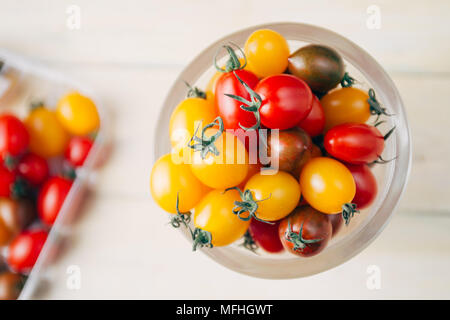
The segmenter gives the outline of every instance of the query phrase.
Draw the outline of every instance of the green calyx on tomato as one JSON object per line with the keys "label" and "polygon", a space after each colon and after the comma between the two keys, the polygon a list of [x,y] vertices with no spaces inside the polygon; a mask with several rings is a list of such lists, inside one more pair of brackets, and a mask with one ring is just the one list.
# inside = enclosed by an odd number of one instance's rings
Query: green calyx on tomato
{"label": "green calyx on tomato", "polygon": [[247,100],[242,97],[236,95],[230,94],[225,94],[225,95],[244,104],[239,107],[245,111],[252,112],[256,118],[256,122],[253,126],[249,127],[245,127],[239,123],[239,125],[242,129],[246,131],[251,130],[256,130],[260,128],[261,118],[259,111],[262,104],[262,98],[253,90],[235,73],[234,74],[238,80],[244,87],[250,95],[250,100]]}
{"label": "green calyx on tomato", "polygon": [[184,81],[184,82],[188,88],[188,91],[186,95],[187,98],[199,98],[206,99],[206,93],[198,88],[199,87],[192,87],[188,82]]}
{"label": "green calyx on tomato", "polygon": [[346,71],[340,83],[343,88],[350,87],[354,85],[356,81],[353,77],[351,77]]}
{"label": "green calyx on tomato", "polygon": [[250,251],[256,254],[257,254],[256,250],[260,247],[257,245],[249,231],[250,230],[247,230],[243,238],[244,242],[239,245]]}
{"label": "green calyx on tomato", "polygon": [[304,248],[309,244],[311,244],[319,242],[323,240],[324,239],[304,239],[302,235],[304,222],[301,223],[300,229],[298,233],[294,232],[290,223],[290,219],[288,219],[288,230],[285,234],[285,239],[293,244],[294,246],[292,249],[295,251],[303,251]]}
{"label": "green calyx on tomato", "polygon": [[232,190],[236,190],[238,191],[242,201],[234,201],[235,206],[233,209],[233,213],[240,219],[244,221],[248,221],[252,218],[265,223],[272,224],[271,222],[267,221],[261,219],[256,216],[258,207],[258,202],[264,201],[270,198],[270,194],[268,198],[260,200],[255,200],[252,195],[251,190],[248,189],[242,192],[239,187],[233,187],[225,190],[225,192]]}
{"label": "green calyx on tomato", "polygon": [[[246,67],[247,63],[247,59],[244,52],[243,51],[239,46],[230,42],[232,46],[228,45],[224,45],[220,47],[215,56],[214,55],[213,63],[217,71],[224,73],[230,72],[243,69]],[[217,57],[219,52],[223,47],[227,50],[229,57],[226,63],[224,68],[219,67],[217,63]],[[244,60],[244,61],[243,65],[232,47],[233,45],[241,54]]]}
{"label": "green calyx on tomato", "polygon": [[351,218],[353,218],[353,217],[355,213],[359,213],[359,210],[357,210],[357,205],[353,203],[347,203],[342,206],[342,216],[345,222],[345,225],[348,226],[350,222]]}
{"label": "green calyx on tomato", "polygon": [[378,116],[382,115],[391,116],[393,115],[386,112],[386,108],[383,108],[379,102],[376,98],[375,92],[373,88],[370,88],[368,92],[369,96],[369,99],[366,101],[369,103],[370,107],[370,111],[372,115],[376,115]]}
{"label": "green calyx on tomato", "polygon": [[[217,148],[214,143],[222,134],[224,130],[224,126],[222,118],[219,116],[212,122],[208,124],[202,129],[201,136],[197,138],[197,133],[200,126],[198,126],[194,134],[189,141],[187,146],[195,151],[200,151],[202,159],[205,159],[209,152],[217,156],[220,154]],[[219,127],[218,131],[213,135],[209,137],[205,135],[206,130],[217,125]],[[198,143],[193,144],[194,141]]]}
{"label": "green calyx on tomato", "polygon": [[178,228],[182,225],[187,229],[188,229],[192,238],[193,244],[192,248],[194,252],[198,248],[206,247],[213,248],[212,241],[212,236],[210,232],[203,230],[199,228],[192,230],[189,224],[191,220],[191,212],[181,213],[179,210],[179,193],[177,193],[176,207],[177,215],[171,218],[170,223],[174,228]]}

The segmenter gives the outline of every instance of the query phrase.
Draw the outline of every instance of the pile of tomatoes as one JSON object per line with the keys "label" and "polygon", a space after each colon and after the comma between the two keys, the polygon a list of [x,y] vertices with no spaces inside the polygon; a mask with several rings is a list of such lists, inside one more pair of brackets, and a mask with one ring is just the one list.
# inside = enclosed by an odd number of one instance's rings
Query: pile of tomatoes
{"label": "pile of tomatoes", "polygon": [[[153,166],[150,181],[152,196],[160,207],[172,214],[171,223],[174,227],[185,227],[193,238],[193,248],[226,246],[242,238],[244,247],[254,250],[259,247],[270,253],[286,251],[302,257],[310,257],[322,251],[344,223],[348,224],[357,211],[370,206],[377,194],[377,183],[370,166],[386,161],[381,157],[385,144],[393,129],[383,135],[378,128],[382,116],[390,116],[377,100],[373,88],[367,92],[354,86],[356,82],[346,71],[343,59],[334,49],[323,45],[307,45],[291,53],[288,43],[282,35],[272,30],[260,29],[251,34],[242,49],[233,44],[223,45],[229,59],[223,64],[214,57],[214,64],[217,70],[204,92],[196,88],[188,87],[187,98],[176,107],[171,116],[169,130],[172,152],[161,157]],[[370,117],[374,124],[367,124]]]}
{"label": "pile of tomatoes", "polygon": [[18,297],[25,278],[34,265],[47,238],[48,232],[54,223],[70,189],[78,167],[82,166],[93,144],[100,122],[96,106],[91,99],[76,92],[71,92],[60,99],[54,111],[39,103],[33,104],[27,116],[23,121],[14,115],[7,113],[0,113],[0,246],[3,253],[0,257],[0,299],[14,299]]}

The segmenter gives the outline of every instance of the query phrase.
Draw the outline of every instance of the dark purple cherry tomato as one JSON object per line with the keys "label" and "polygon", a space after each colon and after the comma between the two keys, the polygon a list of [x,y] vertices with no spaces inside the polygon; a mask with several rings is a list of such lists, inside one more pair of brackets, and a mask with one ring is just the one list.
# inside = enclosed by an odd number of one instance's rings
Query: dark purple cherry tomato
{"label": "dark purple cherry tomato", "polygon": [[257,245],[266,251],[272,253],[277,253],[283,251],[284,249],[279,237],[278,232],[280,221],[276,221],[271,223],[266,223],[259,221],[255,219],[252,219],[250,224],[249,231],[253,239]]}
{"label": "dark purple cherry tomato", "polygon": [[339,214],[328,214],[327,216],[332,226],[332,237],[333,237],[338,233],[342,226],[344,221],[341,213],[337,213]]}
{"label": "dark purple cherry tomato", "polygon": [[331,223],[326,215],[309,206],[303,206],[296,209],[288,216],[281,221],[279,228],[279,236],[285,249],[294,254],[304,257],[308,257],[313,256],[321,252],[326,246],[332,235],[332,227]]}

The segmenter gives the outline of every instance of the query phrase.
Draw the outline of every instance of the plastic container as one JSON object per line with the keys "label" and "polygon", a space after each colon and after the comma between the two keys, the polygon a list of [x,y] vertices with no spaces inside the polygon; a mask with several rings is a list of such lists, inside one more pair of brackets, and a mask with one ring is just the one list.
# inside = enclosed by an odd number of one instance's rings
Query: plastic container
{"label": "plastic container", "polygon": [[[61,96],[69,92],[75,90],[91,98],[96,105],[100,116],[101,125],[93,145],[83,166],[77,169],[77,175],[54,224],[49,233],[48,238],[34,267],[31,271],[19,298],[24,299],[31,298],[40,284],[51,281],[51,275],[47,274],[47,269],[57,258],[64,241],[68,236],[78,208],[83,199],[85,193],[95,182],[95,170],[103,163],[109,145],[108,122],[106,111],[100,101],[89,88],[67,77],[63,74],[49,69],[40,64],[32,62],[28,59],[0,49],[0,58],[8,69],[19,75],[16,90],[8,94],[8,102],[0,105],[0,113],[7,111],[17,114],[22,118],[27,114],[30,102],[37,101],[44,101],[47,107],[54,107]],[[49,160],[50,170],[59,165],[57,161]],[[3,248],[3,256],[7,255],[7,249]],[[35,223],[30,228],[40,225]]]}
{"label": "plastic container", "polygon": [[[273,255],[259,251],[257,255],[241,247],[237,243],[227,247],[207,248],[201,249],[205,254],[224,266],[235,271],[256,277],[277,279],[303,277],[318,273],[342,264],[360,252],[372,242],[386,226],[396,207],[406,184],[410,169],[411,159],[410,135],[406,116],[400,96],[393,82],[380,65],[365,51],[347,39],[331,31],[315,26],[296,23],[276,23],[256,26],[236,32],[219,40],[200,53],[182,72],[171,88],[162,107],[156,132],[167,132],[166,136],[155,135],[154,148],[155,160],[170,151],[170,144],[168,132],[170,115],[178,103],[185,98],[186,90],[184,81],[203,89],[215,71],[212,65],[213,58],[220,46],[231,42],[242,47],[250,34],[257,29],[268,28],[277,31],[288,40],[291,52],[309,43],[328,45],[338,51],[345,60],[347,70],[358,82],[357,86],[367,89],[374,88],[377,98],[393,117],[385,117],[386,123],[379,127],[382,133],[396,125],[395,133],[387,140],[383,158],[394,160],[384,165],[374,166],[374,173],[377,178],[379,190],[377,197],[372,206],[354,217],[348,227],[343,226],[340,232],[330,242],[323,252],[310,258],[300,258],[287,253]],[[189,241],[190,236],[183,231]]]}

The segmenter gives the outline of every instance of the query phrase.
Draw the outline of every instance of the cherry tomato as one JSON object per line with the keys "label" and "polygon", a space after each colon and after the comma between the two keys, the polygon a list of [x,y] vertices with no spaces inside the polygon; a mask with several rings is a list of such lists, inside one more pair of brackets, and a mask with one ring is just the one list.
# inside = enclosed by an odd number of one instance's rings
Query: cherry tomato
{"label": "cherry tomato", "polygon": [[342,211],[342,206],[347,203],[351,203],[355,195],[356,191],[355,183],[351,173],[343,164],[334,159],[322,157],[318,157],[310,160],[304,167],[301,173],[300,180],[300,187],[304,198],[312,207],[321,212],[329,214],[334,214]]}
{"label": "cherry tomato", "polygon": [[9,246],[9,253],[7,258],[7,262],[10,268],[16,272],[24,274],[28,273],[34,265],[44,245],[47,238],[47,232],[43,230],[26,230],[21,233],[13,240]]}
{"label": "cherry tomato", "polygon": [[20,175],[27,180],[30,184],[35,186],[39,185],[44,182],[47,178],[49,173],[49,169],[47,161],[39,155],[32,153],[28,153],[21,159],[17,166],[17,170]]}
{"label": "cherry tomato", "polygon": [[262,165],[258,163],[255,164],[249,163],[248,168],[248,170],[246,178],[239,184],[239,188],[241,189],[245,189],[245,184],[256,174],[260,173],[262,169]]}
{"label": "cherry tomato", "polygon": [[297,125],[302,129],[308,133],[312,138],[319,135],[323,132],[325,125],[325,114],[320,102],[316,96],[313,96],[312,107],[310,112],[305,119],[304,119]]}
{"label": "cherry tomato", "polygon": [[252,219],[250,224],[249,231],[253,239],[259,247],[270,253],[278,253],[284,251],[284,248],[282,244],[278,233],[280,221],[276,221],[271,224],[266,223],[259,221],[255,219]]}
{"label": "cherry tomato", "polygon": [[212,190],[196,205],[194,213],[194,226],[211,233],[213,246],[217,247],[228,245],[239,239],[244,235],[250,224],[250,220],[246,221],[242,220],[232,212],[236,201],[240,201],[239,193],[235,190],[230,190],[226,192],[223,190]]}
{"label": "cherry tomato", "polygon": [[[194,152],[191,168],[194,175],[204,184],[209,187],[216,189],[224,189],[238,185],[246,178],[248,171],[248,153],[244,145],[236,136],[229,132],[224,131],[213,144],[217,147],[218,154],[216,155],[210,152],[202,159],[202,152],[198,151]],[[218,128],[210,128],[205,131],[206,136],[212,136],[218,133]]]}
{"label": "cherry tomato", "polygon": [[5,167],[4,165],[0,164],[0,197],[5,197],[10,198],[8,197],[18,196],[17,191],[17,173],[15,170],[11,170]]}
{"label": "cherry tomato", "polygon": [[299,203],[301,192],[300,187],[296,179],[286,172],[267,170],[266,171],[256,174],[248,181],[245,187],[245,190],[250,190],[254,199],[257,203],[256,217],[266,221],[274,221],[282,219],[290,213]]}
{"label": "cherry tomato", "polygon": [[252,127],[256,122],[255,115],[251,112],[246,111],[241,108],[242,103],[224,94],[230,94],[242,97],[247,100],[250,100],[250,95],[244,86],[239,81],[236,77],[235,74],[252,89],[256,87],[258,80],[257,76],[246,70],[238,70],[231,72],[223,73],[217,81],[215,89],[215,106],[217,109],[217,113],[223,120],[225,129],[233,129],[235,130],[241,128],[240,124],[245,127]]}
{"label": "cherry tomato", "polygon": [[72,181],[62,177],[50,177],[45,183],[42,187],[39,193],[38,197],[37,206],[38,214],[40,218],[45,224],[49,225],[53,225],[62,206],[66,197],[70,190],[72,185]]}
{"label": "cherry tomato", "polygon": [[363,124],[358,124],[346,123],[334,127],[327,132],[324,139],[324,146],[327,152],[332,156],[340,160],[353,164],[359,164],[370,163],[378,159],[381,155],[384,149],[385,139],[378,129],[376,127]]}
{"label": "cherry tomato", "polygon": [[198,124],[201,120],[202,127],[213,121],[217,117],[214,105],[214,101],[210,99],[206,99],[198,97],[192,97],[184,100],[176,107],[171,116],[169,127],[170,140],[174,149],[181,150],[186,148],[189,141],[194,134]]}
{"label": "cherry tomato", "polygon": [[69,138],[68,134],[58,120],[54,112],[42,106],[38,106],[33,109],[28,116],[25,121],[26,126],[30,134],[30,151],[44,158],[46,158],[62,155],[66,148]]}
{"label": "cherry tomato", "polygon": [[335,126],[345,123],[365,123],[369,118],[371,114],[370,111],[370,106],[368,102],[369,96],[368,94],[360,89],[352,87],[348,87],[339,89],[330,92],[321,98],[320,102],[322,105],[325,115],[326,122],[325,129],[327,131]]}
{"label": "cherry tomato", "polygon": [[167,212],[175,214],[177,212],[176,208],[177,194],[179,197],[179,210],[184,213],[189,211],[198,203],[208,190],[193,174],[189,165],[184,163],[176,164],[174,163],[170,154],[166,154],[156,161],[152,169],[150,181],[151,194],[158,205]]}
{"label": "cherry tomato", "polygon": [[304,80],[314,92],[324,93],[337,86],[344,77],[345,69],[344,63],[340,55],[334,49],[321,45],[307,45],[294,52],[289,58],[289,62],[288,69],[290,73]]}
{"label": "cherry tomato", "polygon": [[278,166],[280,170],[288,172],[298,179],[300,175],[301,170],[306,162],[311,158],[312,150],[312,141],[306,132],[299,128],[296,127],[288,130],[283,130],[278,132],[278,140],[270,132],[268,139],[268,146],[267,153],[271,160],[271,166],[274,167]]}
{"label": "cherry tomato", "polygon": [[56,113],[60,122],[63,126],[70,134],[84,136],[82,135],[87,135],[98,130],[100,123],[99,115],[96,107],[94,103],[91,99],[76,92],[71,92],[60,99],[57,105]]}
{"label": "cherry tomato", "polygon": [[72,137],[68,145],[64,155],[66,160],[74,167],[79,167],[83,165],[92,147],[93,143],[92,139],[88,137]]}
{"label": "cherry tomato", "polygon": [[377,182],[375,177],[368,166],[364,164],[360,165],[356,165],[346,164],[346,166],[350,171],[354,179],[356,186],[356,193],[354,198],[352,202],[357,205],[358,209],[362,209],[368,207],[373,202],[376,197],[378,189]]}
{"label": "cherry tomato", "polygon": [[278,129],[282,130],[291,128],[295,126],[301,121],[307,117],[312,107],[312,95],[311,91],[305,82],[291,75],[281,74],[265,78],[259,82],[255,89],[262,99],[262,105],[259,110],[261,117],[261,123],[265,126],[272,129]]}
{"label": "cherry tomato", "polygon": [[260,78],[262,78],[283,73],[286,69],[288,65],[288,58],[290,53],[288,44],[285,38],[275,31],[267,29],[262,29],[254,32],[250,35],[245,44],[244,51],[247,58],[248,65],[248,69],[258,76]]}
{"label": "cherry tomato", "polygon": [[29,142],[29,135],[25,126],[23,122],[13,115],[7,114],[2,114],[0,117],[0,157],[5,160],[5,157],[9,156],[13,157],[17,156],[21,154],[25,151],[28,146]]}
{"label": "cherry tomato", "polygon": [[5,271],[0,274],[0,300],[16,300],[19,296],[24,284],[25,279],[20,275],[9,271]]}
{"label": "cherry tomato", "polygon": [[302,257],[310,257],[318,254],[325,248],[332,235],[332,226],[327,216],[309,206],[304,206],[294,210],[291,214],[281,221],[279,228],[279,236],[285,249],[292,253]]}
{"label": "cherry tomato", "polygon": [[344,221],[342,214],[330,214],[329,213],[328,218],[332,226],[332,237],[333,237],[338,233],[342,226]]}
{"label": "cherry tomato", "polygon": [[6,245],[24,228],[30,224],[35,217],[35,213],[33,205],[30,201],[25,200],[17,201],[7,198],[0,198],[0,246]]}

